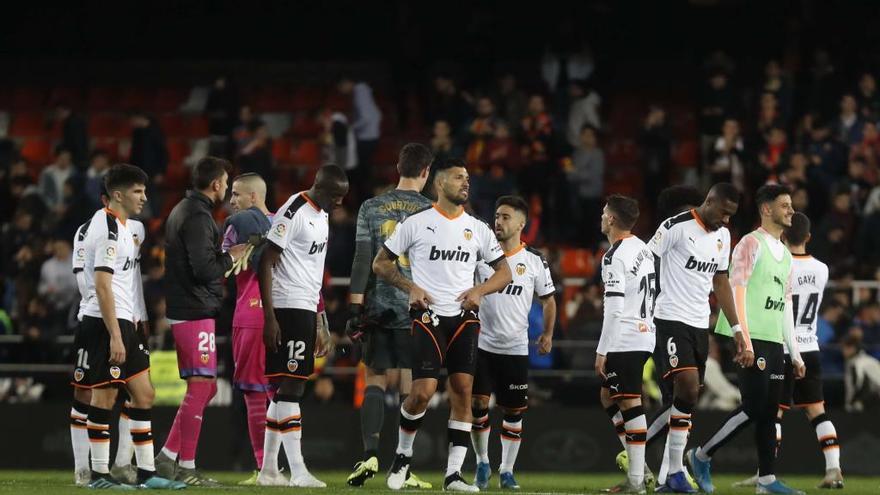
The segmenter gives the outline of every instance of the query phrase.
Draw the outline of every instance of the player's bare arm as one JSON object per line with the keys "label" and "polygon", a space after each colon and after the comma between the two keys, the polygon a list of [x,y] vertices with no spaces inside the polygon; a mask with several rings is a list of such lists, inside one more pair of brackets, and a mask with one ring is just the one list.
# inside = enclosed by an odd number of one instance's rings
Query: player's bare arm
{"label": "player's bare arm", "polygon": [[456,300],[461,301],[463,309],[470,310],[475,310],[479,308],[481,298],[486,294],[499,291],[508,285],[512,279],[512,275],[506,258],[501,258],[490,266],[495,270],[491,277],[485,282],[463,292]]}
{"label": "player's bare arm", "polygon": [[[713,288],[720,306],[732,328],[737,328],[740,324],[728,275],[727,273],[716,273],[713,278]],[[750,344],[743,331],[734,331],[734,337],[737,353],[733,360],[742,367],[751,367],[754,363],[754,354]]]}
{"label": "player's bare arm", "polygon": [[267,350],[276,352],[280,343],[280,329],[275,315],[271,292],[272,292],[272,268],[276,262],[280,259],[281,253],[281,249],[274,244],[270,242],[262,254],[258,270],[258,279],[264,314],[264,319],[263,340]]}
{"label": "player's bare arm", "polygon": [[99,305],[103,321],[110,336],[110,357],[109,362],[113,365],[119,365],[124,363],[126,359],[126,354],[124,345],[121,336],[121,332],[118,321],[116,317],[115,304],[112,288],[112,274],[105,271],[95,270],[95,290]]}
{"label": "player's bare arm", "polygon": [[374,273],[379,277],[396,287],[409,293],[409,303],[411,307],[423,309],[427,309],[433,301],[429,294],[423,289],[415,284],[400,273],[396,264],[396,260],[387,248],[383,248],[377,254],[372,265]]}
{"label": "player's bare arm", "polygon": [[546,355],[552,350],[552,340],[554,333],[554,329],[557,309],[554,294],[549,295],[540,299],[543,310],[543,315],[544,329],[538,340],[538,350],[539,354]]}

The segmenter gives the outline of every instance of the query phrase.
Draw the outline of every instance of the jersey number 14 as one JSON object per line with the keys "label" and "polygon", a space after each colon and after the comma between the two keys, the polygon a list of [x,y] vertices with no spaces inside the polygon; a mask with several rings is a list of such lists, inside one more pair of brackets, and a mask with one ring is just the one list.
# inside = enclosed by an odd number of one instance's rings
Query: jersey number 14
{"label": "jersey number 14", "polygon": [[[815,320],[817,314],[819,294],[817,293],[810,293],[807,297],[807,301],[805,306],[802,309],[800,305],[800,295],[792,295],[793,311],[796,326],[811,326]],[[802,313],[800,312],[801,308],[803,311]]]}

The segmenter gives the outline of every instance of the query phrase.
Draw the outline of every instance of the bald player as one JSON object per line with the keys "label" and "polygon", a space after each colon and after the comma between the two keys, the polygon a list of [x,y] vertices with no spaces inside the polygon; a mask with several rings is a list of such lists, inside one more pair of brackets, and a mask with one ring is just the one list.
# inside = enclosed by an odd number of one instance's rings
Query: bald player
{"label": "bald player", "polygon": [[[235,275],[236,297],[236,306],[233,318],[233,349],[234,369],[233,384],[244,396],[247,412],[248,430],[258,471],[262,468],[265,427],[265,415],[268,397],[269,383],[265,376],[265,348],[262,344],[263,318],[262,306],[256,270],[258,253],[248,268]],[[235,213],[226,220],[222,247],[224,251],[237,244],[247,242],[254,237],[264,238],[270,227],[273,215],[265,205],[267,188],[264,178],[254,173],[246,173],[234,178],[232,186],[231,205]],[[245,485],[256,485],[257,472],[250,478],[239,483]]]}

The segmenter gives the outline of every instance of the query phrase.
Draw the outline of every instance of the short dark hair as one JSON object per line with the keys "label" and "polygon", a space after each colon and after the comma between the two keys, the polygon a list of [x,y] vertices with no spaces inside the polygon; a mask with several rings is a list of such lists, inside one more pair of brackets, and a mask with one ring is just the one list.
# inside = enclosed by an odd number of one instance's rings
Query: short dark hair
{"label": "short dark hair", "polygon": [[758,206],[775,201],[780,195],[790,195],[791,191],[787,186],[776,184],[766,184],[758,189],[756,193],[756,202]]}
{"label": "short dark hair", "polygon": [[203,190],[208,188],[213,181],[219,179],[232,168],[230,164],[226,159],[211,156],[207,156],[198,161],[192,172],[192,181],[193,187],[197,190]]}
{"label": "short dark hair", "polygon": [[116,164],[110,168],[104,178],[104,187],[108,193],[125,189],[137,184],[147,185],[148,179],[146,173],[140,168],[133,165],[125,164]]}
{"label": "short dark hair", "polygon": [[730,183],[723,182],[714,184],[709,191],[713,192],[718,198],[738,204],[740,200],[740,192],[734,185]]}
{"label": "short dark hair", "polygon": [[320,167],[316,173],[315,184],[320,185],[329,185],[339,183],[348,183],[349,179],[345,171],[342,167],[334,164],[327,164]]}
{"label": "short dark hair", "polygon": [[452,168],[457,167],[467,168],[467,164],[463,158],[450,156],[438,160],[434,160],[432,167],[435,172],[438,172]]}
{"label": "short dark hair", "polygon": [[397,169],[401,177],[408,178],[416,178],[423,173],[426,168],[429,167],[434,157],[433,152],[426,146],[419,143],[408,143],[401,148],[398,158]]}
{"label": "short dark hair", "polygon": [[810,233],[811,223],[808,217],[799,211],[793,214],[791,221],[791,226],[787,228],[784,233],[785,238],[791,245],[801,245],[805,243]]}
{"label": "short dark hair", "polygon": [[522,197],[514,195],[507,195],[497,198],[495,205],[495,211],[501,206],[508,206],[522,213],[528,220],[528,204]]}
{"label": "short dark hair", "polygon": [[621,227],[625,230],[631,230],[637,222],[640,213],[639,208],[638,201],[633,198],[618,194],[613,194],[607,198],[606,203],[609,209],[616,219],[621,223]]}
{"label": "short dark hair", "polygon": [[658,196],[657,201],[657,209],[660,219],[665,219],[682,212],[687,207],[695,207],[701,205],[704,199],[704,195],[695,187],[687,185],[675,185],[662,190]]}

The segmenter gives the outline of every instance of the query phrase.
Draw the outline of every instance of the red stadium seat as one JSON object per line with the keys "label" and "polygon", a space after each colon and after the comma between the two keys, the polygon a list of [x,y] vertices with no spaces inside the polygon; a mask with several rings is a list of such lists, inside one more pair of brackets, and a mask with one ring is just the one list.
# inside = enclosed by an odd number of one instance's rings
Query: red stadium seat
{"label": "red stadium seat", "polygon": [[699,162],[699,143],[694,139],[680,141],[674,145],[672,151],[672,155],[673,163],[682,168],[693,168],[697,166]]}
{"label": "red stadium seat", "polygon": [[88,134],[93,137],[104,138],[111,137],[115,138],[130,137],[131,131],[128,119],[122,115],[117,113],[95,113],[90,116],[88,122]]}
{"label": "red stadium seat", "polygon": [[167,146],[170,163],[183,163],[184,159],[189,156],[190,150],[187,140],[181,139],[168,139]]}
{"label": "red stadium seat", "polygon": [[120,141],[115,137],[94,137],[92,140],[92,150],[101,150],[108,154],[112,162],[118,161],[121,156],[120,149]]}
{"label": "red stadium seat", "polygon": [[17,112],[12,115],[12,120],[9,132],[9,135],[15,137],[23,137],[44,136],[50,131],[50,126],[43,112]]}
{"label": "red stadium seat", "polygon": [[303,138],[317,138],[323,131],[323,127],[311,113],[300,113],[295,115],[294,115],[289,134],[294,137]]}
{"label": "red stadium seat", "polygon": [[305,139],[299,142],[295,147],[292,153],[291,159],[293,163],[304,165],[318,165],[320,162],[320,148],[316,140]]}
{"label": "red stadium seat", "polygon": [[159,125],[165,135],[169,138],[178,138],[186,136],[184,118],[178,114],[165,114],[159,117]]}
{"label": "red stadium seat", "polygon": [[47,139],[38,137],[25,139],[21,147],[21,156],[30,163],[36,165],[41,168],[49,163],[52,160],[51,145]]}
{"label": "red stadium seat", "polygon": [[17,111],[39,110],[43,109],[46,103],[46,91],[41,88],[24,87],[20,87],[12,90],[11,94],[10,109]]}
{"label": "red stadium seat", "polygon": [[210,136],[208,118],[200,115],[194,115],[183,119],[184,129],[184,136],[193,139],[204,138]]}
{"label": "red stadium seat", "polygon": [[595,260],[593,254],[590,250],[578,248],[567,248],[562,251],[560,268],[563,276],[570,277],[582,277],[589,278],[593,276],[595,272]]}
{"label": "red stadium seat", "polygon": [[153,105],[153,109],[157,112],[171,112],[179,110],[180,106],[187,100],[187,94],[186,90],[178,88],[164,88],[157,91]]}
{"label": "red stadium seat", "polygon": [[292,153],[292,143],[289,138],[281,137],[273,140],[272,145],[272,156],[277,162],[284,163],[288,163],[291,161]]}
{"label": "red stadium seat", "polygon": [[146,88],[126,88],[122,94],[119,103],[119,109],[127,111],[149,111],[153,108],[156,95],[154,91]]}
{"label": "red stadium seat", "polygon": [[51,90],[49,98],[49,104],[53,106],[62,103],[69,105],[75,109],[81,109],[85,101],[85,93],[82,88],[60,87],[56,87]]}
{"label": "red stadium seat", "polygon": [[291,96],[289,110],[294,111],[311,111],[319,107],[322,103],[324,99],[324,93],[321,88],[313,87],[299,87],[294,90]]}
{"label": "red stadium seat", "polygon": [[86,105],[87,109],[91,111],[109,111],[118,110],[120,98],[122,93],[119,88],[101,87],[97,87],[89,90]]}

